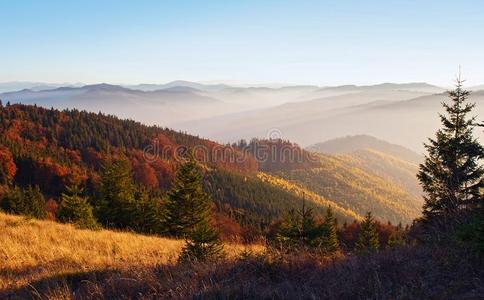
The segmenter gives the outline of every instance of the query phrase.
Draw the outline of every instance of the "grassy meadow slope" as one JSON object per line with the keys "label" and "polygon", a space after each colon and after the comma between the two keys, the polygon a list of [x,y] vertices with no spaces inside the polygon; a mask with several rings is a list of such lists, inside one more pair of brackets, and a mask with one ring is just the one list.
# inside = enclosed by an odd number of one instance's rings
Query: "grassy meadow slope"
{"label": "grassy meadow slope", "polygon": [[[126,271],[132,268],[149,268],[161,265],[173,265],[184,243],[183,241],[157,237],[146,236],[125,232],[116,232],[105,230],[94,231],[78,229],[70,225],[66,225],[48,221],[41,221],[0,213],[0,298],[4,299],[6,295],[2,295],[3,291],[24,287],[33,282],[48,280],[53,277],[72,276],[76,274],[102,272],[110,270],[122,270]],[[230,255],[236,255],[242,251],[248,249],[249,246],[226,245],[226,252]],[[251,251],[258,251],[262,246],[251,246]]]}
{"label": "grassy meadow slope", "polygon": [[210,263],[186,264],[174,264],[173,261],[182,245],[181,241],[116,232],[78,230],[71,226],[45,221],[37,221],[0,214],[0,299],[235,299],[399,299],[480,299],[484,291],[483,285],[484,271],[482,257],[464,244],[454,245],[402,247],[362,256],[314,257],[305,252],[290,256],[265,250],[260,246],[245,247],[239,246],[225,246],[230,258]]}

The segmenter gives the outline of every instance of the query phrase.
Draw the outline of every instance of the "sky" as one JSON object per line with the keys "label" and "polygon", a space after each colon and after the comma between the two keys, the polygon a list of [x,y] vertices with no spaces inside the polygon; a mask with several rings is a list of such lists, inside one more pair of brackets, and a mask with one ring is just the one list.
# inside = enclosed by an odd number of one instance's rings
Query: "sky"
{"label": "sky", "polygon": [[162,83],[174,80],[214,81],[332,85],[347,84],[369,84],[385,82],[426,82],[443,85],[451,84],[460,64],[468,84],[484,84],[484,1],[432,1],[428,0],[376,1],[208,1],[112,1],[108,0],[58,1],[46,0],[40,1],[0,0],[0,82],[14,81],[107,83]]}

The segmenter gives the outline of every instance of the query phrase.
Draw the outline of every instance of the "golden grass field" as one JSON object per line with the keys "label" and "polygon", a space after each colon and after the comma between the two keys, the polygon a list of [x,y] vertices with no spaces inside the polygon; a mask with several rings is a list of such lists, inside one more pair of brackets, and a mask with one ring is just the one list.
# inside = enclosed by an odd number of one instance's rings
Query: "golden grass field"
{"label": "golden grass field", "polygon": [[[0,290],[12,289],[27,286],[32,282],[51,277],[66,274],[82,272],[109,270],[128,270],[132,268],[155,267],[153,266],[175,264],[178,255],[184,243],[184,241],[151,236],[146,236],[125,232],[117,232],[106,230],[95,231],[78,229],[71,225],[61,224],[55,222],[35,220],[24,217],[7,215],[0,212]],[[264,248],[260,246],[226,245],[225,249],[230,258],[245,250],[258,251]]]}
{"label": "golden grass field", "polygon": [[364,256],[344,255],[333,257],[325,257],[308,252],[287,253],[260,246],[225,245],[227,258],[207,263],[175,264],[184,241],[104,230],[97,231],[81,230],[71,226],[48,221],[33,220],[0,213],[0,299],[50,299],[54,300],[105,299],[271,299],[481,299],[484,292],[484,264],[481,253],[470,247],[450,245],[405,246]]}

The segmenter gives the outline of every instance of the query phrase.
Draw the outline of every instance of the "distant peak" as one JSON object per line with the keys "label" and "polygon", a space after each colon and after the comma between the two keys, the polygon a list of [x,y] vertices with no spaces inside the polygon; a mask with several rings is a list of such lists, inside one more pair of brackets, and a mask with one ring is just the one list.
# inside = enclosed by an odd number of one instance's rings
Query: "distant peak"
{"label": "distant peak", "polygon": [[114,85],[105,83],[102,83],[100,84],[86,85],[82,87],[82,89],[91,90],[127,90],[127,89],[123,87],[118,85]]}

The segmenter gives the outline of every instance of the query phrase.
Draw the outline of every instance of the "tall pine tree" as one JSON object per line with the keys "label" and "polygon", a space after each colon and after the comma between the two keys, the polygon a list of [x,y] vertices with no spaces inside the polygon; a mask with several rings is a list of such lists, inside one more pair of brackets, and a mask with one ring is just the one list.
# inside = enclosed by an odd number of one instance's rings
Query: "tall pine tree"
{"label": "tall pine tree", "polygon": [[466,102],[470,93],[462,88],[463,81],[458,77],[455,90],[447,92],[451,103],[443,103],[446,113],[440,115],[442,128],[437,131],[435,139],[429,139],[429,143],[425,145],[428,152],[424,163],[420,165],[420,170],[418,174],[418,178],[426,194],[423,215],[424,221],[444,225],[451,219],[457,216],[459,212],[466,208],[472,207],[478,202],[482,202],[480,191],[484,186],[483,176],[484,168],[479,164],[479,160],[484,158],[484,149],[473,135],[473,131],[476,125],[475,118],[468,116],[476,104]]}
{"label": "tall pine tree", "polygon": [[183,249],[179,259],[182,261],[201,261],[213,259],[222,256],[223,248],[218,232],[213,227],[211,223],[212,211],[212,201],[209,195],[203,191],[202,184],[203,173],[201,172],[200,167],[193,155],[189,155],[177,171],[175,180],[169,193],[167,201],[165,205],[165,225],[170,235],[178,237],[184,237],[186,241],[186,245]]}
{"label": "tall pine tree", "polygon": [[313,247],[319,244],[320,236],[320,228],[316,225],[316,221],[314,216],[313,209],[306,207],[305,199],[303,197],[302,208],[297,210],[292,209],[286,214],[277,234],[275,239],[283,245],[287,247],[286,250],[296,250],[301,247]]}
{"label": "tall pine tree", "polygon": [[324,252],[330,254],[335,253],[340,250],[337,234],[337,224],[331,207],[327,207],[326,214],[323,222],[320,226],[321,237],[320,238],[319,246]]}
{"label": "tall pine tree", "polygon": [[356,248],[357,252],[364,253],[376,252],[380,246],[378,234],[376,230],[376,226],[371,212],[368,212],[365,217],[360,226],[360,230],[358,239],[356,244]]}
{"label": "tall pine tree", "polygon": [[165,212],[164,216],[165,226],[168,234],[177,237],[186,237],[196,225],[210,217],[211,209],[211,200],[208,194],[204,192],[201,183],[203,175],[198,164],[193,156],[189,155],[185,162],[178,168],[172,187],[167,196],[167,200],[165,204]]}
{"label": "tall pine tree", "polygon": [[98,199],[96,207],[96,214],[101,222],[108,227],[125,228],[129,228],[133,227],[133,218],[135,218],[135,187],[132,176],[131,167],[128,161],[121,160],[109,162],[104,167],[101,177],[100,197]]}

